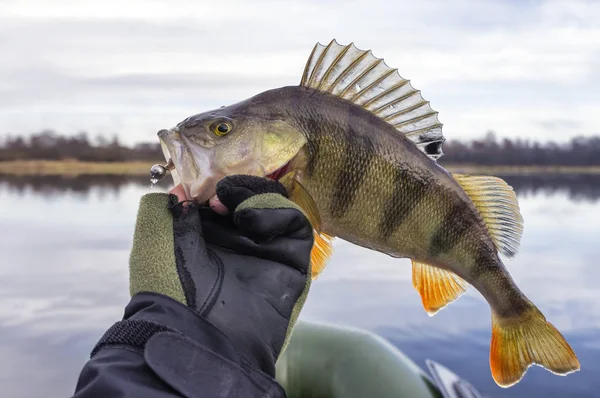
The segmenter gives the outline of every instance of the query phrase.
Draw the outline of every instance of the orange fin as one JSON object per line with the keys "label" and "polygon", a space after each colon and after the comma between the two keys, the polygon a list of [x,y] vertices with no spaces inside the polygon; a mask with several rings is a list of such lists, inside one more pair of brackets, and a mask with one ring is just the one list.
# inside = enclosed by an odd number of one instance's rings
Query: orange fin
{"label": "orange fin", "polygon": [[301,207],[309,220],[314,230],[314,243],[311,252],[311,276],[313,280],[317,278],[325,267],[326,263],[333,252],[332,244],[334,237],[321,232],[321,219],[318,209],[314,200],[301,183],[295,179],[293,173],[289,173],[279,180],[286,188],[290,199],[300,207]]}
{"label": "orange fin", "polygon": [[534,364],[540,365],[555,374],[564,375],[580,370],[580,364],[574,352],[561,334],[551,323],[547,322],[544,316],[537,308],[533,307],[526,315],[517,318],[507,319],[492,315],[492,331],[490,355],[490,365],[493,378],[498,385],[505,388],[513,385],[520,381],[529,367]]}
{"label": "orange fin", "polygon": [[320,214],[318,208],[312,197],[303,186],[295,177],[293,172],[287,174],[278,181],[283,184],[287,191],[290,200],[300,206],[309,220],[314,229],[320,234],[321,222]]}
{"label": "orange fin", "polygon": [[423,305],[427,313],[431,316],[435,315],[438,311],[458,298],[466,289],[469,285],[465,281],[453,273],[449,271],[417,261],[412,260],[413,272],[413,286],[419,293],[421,297]]}
{"label": "orange fin", "polygon": [[324,268],[329,258],[333,254],[333,249],[332,245],[333,237],[323,233],[320,234],[314,231],[314,242],[313,247],[311,251],[311,276],[314,281],[319,275]]}

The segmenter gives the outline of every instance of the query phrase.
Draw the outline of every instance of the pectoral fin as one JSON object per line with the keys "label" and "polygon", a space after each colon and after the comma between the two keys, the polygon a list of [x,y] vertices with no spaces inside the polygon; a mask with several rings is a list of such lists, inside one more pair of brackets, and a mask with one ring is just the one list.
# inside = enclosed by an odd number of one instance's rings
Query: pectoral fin
{"label": "pectoral fin", "polygon": [[461,294],[465,292],[468,285],[465,281],[453,273],[443,269],[413,260],[412,262],[413,270],[413,286],[419,293],[421,297],[423,305],[427,313],[431,316],[435,315],[438,311],[458,298]]}
{"label": "pectoral fin", "polygon": [[314,200],[301,183],[295,179],[291,173],[280,179],[280,182],[286,187],[290,199],[295,203],[302,208],[310,222],[314,231],[314,242],[311,254],[311,276],[313,280],[317,278],[325,267],[329,258],[333,253],[333,249],[332,244],[334,237],[326,234],[321,231],[321,219],[318,209]]}
{"label": "pectoral fin", "polygon": [[311,253],[311,276],[313,280],[317,278],[325,267],[327,262],[329,258],[333,253],[333,246],[332,248],[333,237],[323,233],[318,234],[315,230],[314,235],[314,244]]}

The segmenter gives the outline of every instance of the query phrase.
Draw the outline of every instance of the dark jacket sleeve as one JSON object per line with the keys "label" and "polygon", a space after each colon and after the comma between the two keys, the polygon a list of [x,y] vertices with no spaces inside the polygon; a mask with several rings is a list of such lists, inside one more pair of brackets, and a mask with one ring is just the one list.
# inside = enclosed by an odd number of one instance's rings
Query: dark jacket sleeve
{"label": "dark jacket sleeve", "polygon": [[270,375],[250,367],[247,360],[241,357],[227,336],[213,325],[184,305],[163,295],[148,293],[141,293],[133,297],[126,309],[124,318],[109,329],[95,347],[79,378],[74,398],[99,397],[143,397],[147,398],[188,397],[210,398],[233,397],[254,397],[275,398],[286,397],[283,389]]}

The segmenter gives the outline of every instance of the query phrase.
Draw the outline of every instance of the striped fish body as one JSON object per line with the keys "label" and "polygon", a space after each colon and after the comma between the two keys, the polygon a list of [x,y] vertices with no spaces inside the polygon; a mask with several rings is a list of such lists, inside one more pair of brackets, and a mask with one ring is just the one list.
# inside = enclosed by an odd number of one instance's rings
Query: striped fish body
{"label": "striped fish body", "polygon": [[[516,315],[531,304],[520,291],[501,262],[489,232],[481,215],[471,199],[451,174],[430,159],[412,143],[391,126],[363,109],[325,93],[306,88],[288,87],[266,95],[275,97],[280,111],[308,139],[305,153],[294,167],[297,172],[297,178],[314,200],[321,218],[321,230],[328,235],[339,237],[352,243],[397,257],[409,258],[415,262],[439,267],[450,271],[478,289],[497,313],[506,316]],[[426,308],[431,314],[437,312],[440,307]]]}
{"label": "striped fish body", "polygon": [[[462,264],[483,246],[487,252],[494,252],[492,242],[481,217],[470,199],[449,173],[422,153],[413,143],[400,134],[391,126],[362,109],[328,94],[304,88],[290,87],[282,90],[296,106],[288,107],[283,100],[282,108],[292,110],[287,114],[291,121],[307,138],[306,155],[303,160],[305,164],[298,167],[298,178],[317,204],[325,233],[342,238],[356,244],[399,257],[405,257],[447,265]],[[283,98],[280,91],[276,97]],[[460,274],[466,274],[462,268]]]}
{"label": "striped fish body", "polygon": [[[448,270],[478,289],[498,314],[508,316],[518,313],[529,306],[529,302],[516,286],[500,260],[484,220],[470,198],[451,174],[430,159],[412,143],[388,124],[361,108],[323,92],[301,87],[289,87],[262,94],[264,98],[254,98],[270,109],[278,109],[277,115],[285,115],[286,120],[305,135],[307,142],[304,153],[292,167],[296,172],[296,177],[313,199],[320,215],[322,232],[370,249]],[[442,308],[438,304],[423,302],[430,314]]]}

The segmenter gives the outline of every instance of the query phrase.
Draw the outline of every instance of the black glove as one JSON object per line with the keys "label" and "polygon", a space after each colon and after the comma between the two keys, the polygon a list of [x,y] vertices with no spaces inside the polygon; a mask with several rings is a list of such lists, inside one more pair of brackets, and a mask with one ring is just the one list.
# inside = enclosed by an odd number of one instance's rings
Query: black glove
{"label": "black glove", "polygon": [[132,296],[142,292],[153,292],[168,296],[184,304],[224,333],[239,353],[245,365],[273,376],[275,363],[287,342],[310,287],[310,254],[313,242],[312,227],[300,208],[286,198],[286,191],[278,182],[263,178],[247,176],[230,176],[221,180],[217,186],[217,194],[220,200],[232,213],[228,216],[217,215],[207,206],[191,202],[179,203],[175,195],[151,194],[142,197],[130,260],[130,291]]}

